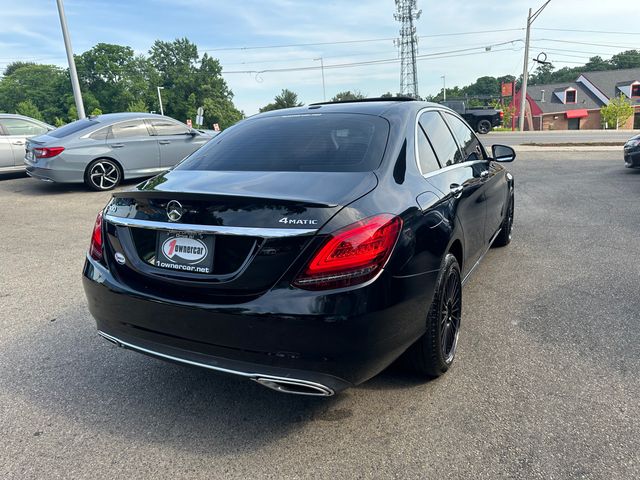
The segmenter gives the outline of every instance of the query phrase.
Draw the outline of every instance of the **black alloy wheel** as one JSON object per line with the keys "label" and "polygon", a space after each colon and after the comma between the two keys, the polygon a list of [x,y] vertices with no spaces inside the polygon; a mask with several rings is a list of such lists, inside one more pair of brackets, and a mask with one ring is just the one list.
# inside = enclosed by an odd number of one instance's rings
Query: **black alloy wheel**
{"label": "black alloy wheel", "polygon": [[427,316],[426,333],[411,346],[404,356],[404,361],[407,366],[419,374],[428,377],[437,377],[445,373],[451,366],[455,358],[458,342],[462,313],[462,287],[460,267],[455,257],[451,254],[446,254],[437,282],[435,295]]}

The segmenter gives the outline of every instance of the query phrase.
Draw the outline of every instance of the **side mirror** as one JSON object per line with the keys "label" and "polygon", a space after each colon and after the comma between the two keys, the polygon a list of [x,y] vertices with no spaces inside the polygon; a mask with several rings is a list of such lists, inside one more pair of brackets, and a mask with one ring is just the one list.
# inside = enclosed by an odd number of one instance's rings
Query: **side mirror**
{"label": "side mirror", "polygon": [[492,150],[493,160],[497,162],[501,162],[505,163],[514,161],[516,157],[516,152],[512,147],[504,145],[493,145]]}
{"label": "side mirror", "polygon": [[196,130],[192,129],[190,129],[187,134],[193,137],[194,137],[198,135],[198,132]]}

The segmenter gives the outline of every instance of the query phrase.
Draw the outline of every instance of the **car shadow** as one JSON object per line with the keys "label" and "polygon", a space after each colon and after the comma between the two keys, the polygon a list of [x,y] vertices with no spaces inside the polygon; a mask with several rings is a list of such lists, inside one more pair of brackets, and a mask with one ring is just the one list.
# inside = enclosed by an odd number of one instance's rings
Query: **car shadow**
{"label": "car shadow", "polygon": [[[293,435],[313,422],[336,422],[351,416],[353,402],[363,396],[372,397],[374,391],[388,391],[412,389],[424,385],[425,381],[403,372],[402,367],[396,364],[361,386],[350,389],[331,398],[288,395],[271,391],[249,380],[197,368],[170,363],[117,347],[101,339],[96,333],[94,322],[83,303],[75,301],[74,306],[55,316],[49,316],[38,321],[38,328],[33,327],[12,342],[4,342],[0,362],[5,366],[0,373],[0,391],[20,402],[30,411],[46,411],[46,417],[64,425],[77,424],[78,429],[118,436],[122,441],[163,444],[178,450],[224,454],[248,451]],[[57,424],[51,421],[39,427],[41,431],[57,428]],[[395,394],[382,395],[392,404]]]}

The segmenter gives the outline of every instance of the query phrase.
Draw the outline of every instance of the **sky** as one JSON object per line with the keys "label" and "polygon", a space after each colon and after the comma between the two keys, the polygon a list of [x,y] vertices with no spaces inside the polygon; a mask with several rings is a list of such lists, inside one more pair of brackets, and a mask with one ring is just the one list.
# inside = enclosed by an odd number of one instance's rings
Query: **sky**
{"label": "sky", "polygon": [[[323,57],[327,100],[343,90],[358,90],[368,96],[378,96],[388,91],[397,93],[400,86],[400,62],[336,68],[331,66],[349,63],[399,59],[392,39],[398,36],[399,23],[394,20],[394,0],[349,1],[345,0],[239,0],[232,2],[203,0],[64,0],[74,52],[78,54],[101,42],[131,46],[138,53],[146,53],[156,39],[168,41],[185,36],[222,63],[224,77],[234,94],[234,104],[248,115],[254,114],[284,88],[295,91],[304,104],[322,101],[324,97],[319,57]],[[481,76],[520,75],[523,67],[524,30],[528,9],[542,6],[543,0],[510,0],[473,2],[460,0],[417,0],[422,14],[415,24],[419,41],[418,71],[419,93],[424,96],[437,93],[445,81],[447,86],[470,84]],[[581,65],[593,54],[608,58],[617,52],[640,47],[640,30],[637,26],[637,1],[552,0],[535,23],[532,32],[531,59],[543,51],[556,67]],[[8,63],[18,60],[67,65],[55,0],[0,0],[0,72]],[[269,72],[265,70],[311,67],[303,71]],[[580,32],[567,30],[587,30],[596,32]],[[326,42],[346,42],[330,45]]]}

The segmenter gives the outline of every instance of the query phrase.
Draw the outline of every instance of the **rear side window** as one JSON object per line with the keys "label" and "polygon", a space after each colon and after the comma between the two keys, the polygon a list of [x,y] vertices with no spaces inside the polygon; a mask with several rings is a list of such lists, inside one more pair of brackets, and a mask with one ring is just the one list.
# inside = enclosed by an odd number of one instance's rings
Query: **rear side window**
{"label": "rear side window", "polygon": [[484,158],[484,152],[480,142],[468,125],[457,117],[448,113],[444,113],[445,117],[453,132],[463,152],[465,161],[479,160]]}
{"label": "rear side window", "polygon": [[108,138],[121,139],[139,137],[148,137],[149,133],[144,121],[142,120],[131,121],[123,122],[112,125]]}
{"label": "rear side window", "polygon": [[423,175],[430,173],[439,169],[440,167],[434,151],[426,135],[420,126],[418,128],[418,154],[420,169]]}
{"label": "rear side window", "polygon": [[55,138],[62,138],[77,133],[94,126],[97,126],[98,122],[94,120],[87,119],[83,119],[71,123],[51,131],[48,135]]}
{"label": "rear side window", "polygon": [[178,169],[224,171],[299,171],[322,172],[358,172],[375,170],[382,161],[389,132],[389,123],[384,119],[378,116],[354,114],[304,114],[259,118],[243,122],[220,134],[178,166]]}
{"label": "rear side window", "polygon": [[426,133],[430,140],[438,159],[443,167],[459,163],[462,159],[461,153],[453,136],[440,114],[436,111],[425,112],[420,118],[419,122],[421,126]]}
{"label": "rear side window", "polygon": [[185,135],[189,133],[189,129],[184,125],[170,120],[158,119],[151,120],[147,120],[151,126],[153,134],[158,136],[173,135]]}
{"label": "rear side window", "polygon": [[28,136],[40,135],[47,132],[47,128],[38,124],[21,119],[11,118],[5,118],[0,120],[1,123],[7,135]]}

